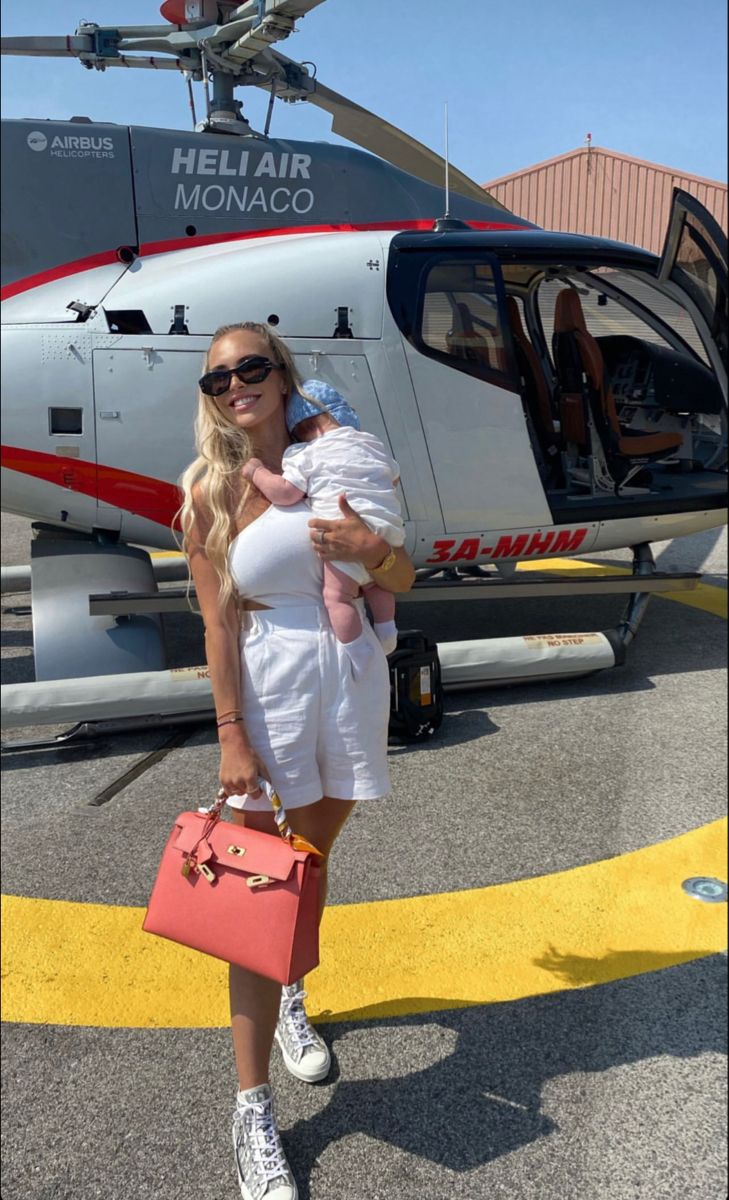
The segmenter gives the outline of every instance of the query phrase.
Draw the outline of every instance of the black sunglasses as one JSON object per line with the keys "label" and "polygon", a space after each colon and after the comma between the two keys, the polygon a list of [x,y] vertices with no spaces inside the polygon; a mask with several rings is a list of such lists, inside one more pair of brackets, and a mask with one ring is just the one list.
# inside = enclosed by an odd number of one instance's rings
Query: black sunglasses
{"label": "black sunglasses", "polygon": [[222,395],[229,390],[234,375],[242,384],[255,384],[263,382],[274,369],[279,369],[280,365],[260,356],[250,356],[243,359],[232,369],[213,370],[202,376],[199,381],[199,388],[206,395],[217,397]]}

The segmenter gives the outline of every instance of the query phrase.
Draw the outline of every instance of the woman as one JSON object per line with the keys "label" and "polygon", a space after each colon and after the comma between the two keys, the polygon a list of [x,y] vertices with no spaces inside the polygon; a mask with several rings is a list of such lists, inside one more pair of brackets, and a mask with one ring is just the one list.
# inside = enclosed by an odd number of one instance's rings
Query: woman
{"label": "woman", "polygon": [[[200,389],[196,434],[199,456],[183,474],[182,528],[205,629],[205,643],[221,746],[220,783],[238,823],[274,834],[274,817],[258,778],[269,778],[280,795],[292,828],[324,853],[319,913],[326,901],[326,860],[356,800],[378,798],[389,790],[386,760],[389,687],[386,659],[369,625],[375,652],[366,671],[354,679],[348,659],[329,626],[322,606],[322,563],[336,559],[362,563],[381,586],[395,593],[410,589],[415,575],[407,554],[370,531],[342,496],[340,520],[313,519],[305,503],[276,509],[242,476],[242,467],[253,454],[269,469],[280,471],[283,452],[290,443],[285,420],[285,401],[300,380],[287,347],[268,326],[250,322],[222,327],[213,336]],[[232,1133],[243,1200],[296,1200],[298,1193],[276,1126],[269,1083],[269,1059],[275,1035],[288,1070],[309,1083],[324,1078],[330,1068],[329,1050],[307,1021],[300,982],[287,988],[236,966],[230,966],[231,1019],[239,1086]]]}

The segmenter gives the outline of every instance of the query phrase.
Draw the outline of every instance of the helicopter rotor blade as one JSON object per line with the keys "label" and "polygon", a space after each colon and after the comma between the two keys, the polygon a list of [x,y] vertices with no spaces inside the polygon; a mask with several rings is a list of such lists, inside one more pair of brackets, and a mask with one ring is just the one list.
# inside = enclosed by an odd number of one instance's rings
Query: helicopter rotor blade
{"label": "helicopter rotor blade", "polygon": [[320,5],[325,0],[264,0],[262,14],[259,0],[247,0],[230,14],[230,20],[234,21],[255,18],[255,24],[269,16],[283,16],[296,21]]}
{"label": "helicopter rotor blade", "polygon": [[[332,132],[356,144],[401,169],[439,187],[444,185],[446,164],[443,158],[413,137],[359,105],[315,80],[311,91],[307,88],[304,99],[332,115]],[[506,208],[473,180],[449,164],[449,185],[451,190],[469,198],[502,209]],[[272,55],[282,66],[296,69],[299,65],[273,50]]]}
{"label": "helicopter rotor blade", "polygon": [[[218,26],[216,30],[205,38],[205,47],[213,47],[219,55],[219,62],[230,70],[237,71],[248,66],[251,62],[267,50],[273,43],[287,38],[295,29],[296,22],[324,0],[264,0],[263,6],[256,0],[248,0],[233,13],[228,21]],[[221,43],[228,43],[222,51],[218,49]]]}
{"label": "helicopter rotor blade", "polygon": [[24,56],[57,57],[78,57],[84,53],[91,53],[94,47],[92,38],[88,36],[63,36],[49,37],[4,37],[0,39],[0,53],[5,54]]}
{"label": "helicopter rotor blade", "polygon": [[83,66],[104,70],[108,67],[116,67],[159,70],[163,69],[176,70],[185,73],[198,71],[200,66],[200,54],[189,54],[185,57],[136,56],[117,53],[112,56],[100,56],[96,51],[92,37],[84,36],[21,38],[0,38],[0,53],[13,55],[47,57],[70,57],[79,60]]}

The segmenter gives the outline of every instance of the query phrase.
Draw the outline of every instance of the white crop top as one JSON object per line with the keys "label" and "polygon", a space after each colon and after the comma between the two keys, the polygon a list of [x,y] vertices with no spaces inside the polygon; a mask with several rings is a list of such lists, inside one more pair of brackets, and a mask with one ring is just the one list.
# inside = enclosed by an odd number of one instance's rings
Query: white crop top
{"label": "white crop top", "polygon": [[308,523],[312,516],[309,506],[303,501],[288,507],[278,507],[272,504],[264,513],[241,531],[229,547],[229,566],[237,589],[243,598],[275,608],[312,604],[321,605],[323,580],[322,566],[314,551]]}

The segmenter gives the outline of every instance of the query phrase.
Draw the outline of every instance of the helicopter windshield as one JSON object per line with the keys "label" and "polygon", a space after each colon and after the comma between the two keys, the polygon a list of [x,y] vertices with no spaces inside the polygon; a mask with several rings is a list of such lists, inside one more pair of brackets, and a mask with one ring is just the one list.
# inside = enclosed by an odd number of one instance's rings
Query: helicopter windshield
{"label": "helicopter windshield", "polygon": [[698,358],[707,365],[709,360],[694,323],[685,309],[657,289],[645,275],[609,268],[598,269],[546,280],[538,288],[539,310],[547,345],[551,347],[556,296],[568,281],[579,289],[588,326],[595,337],[621,334],[638,338],[656,345],[679,350]]}

